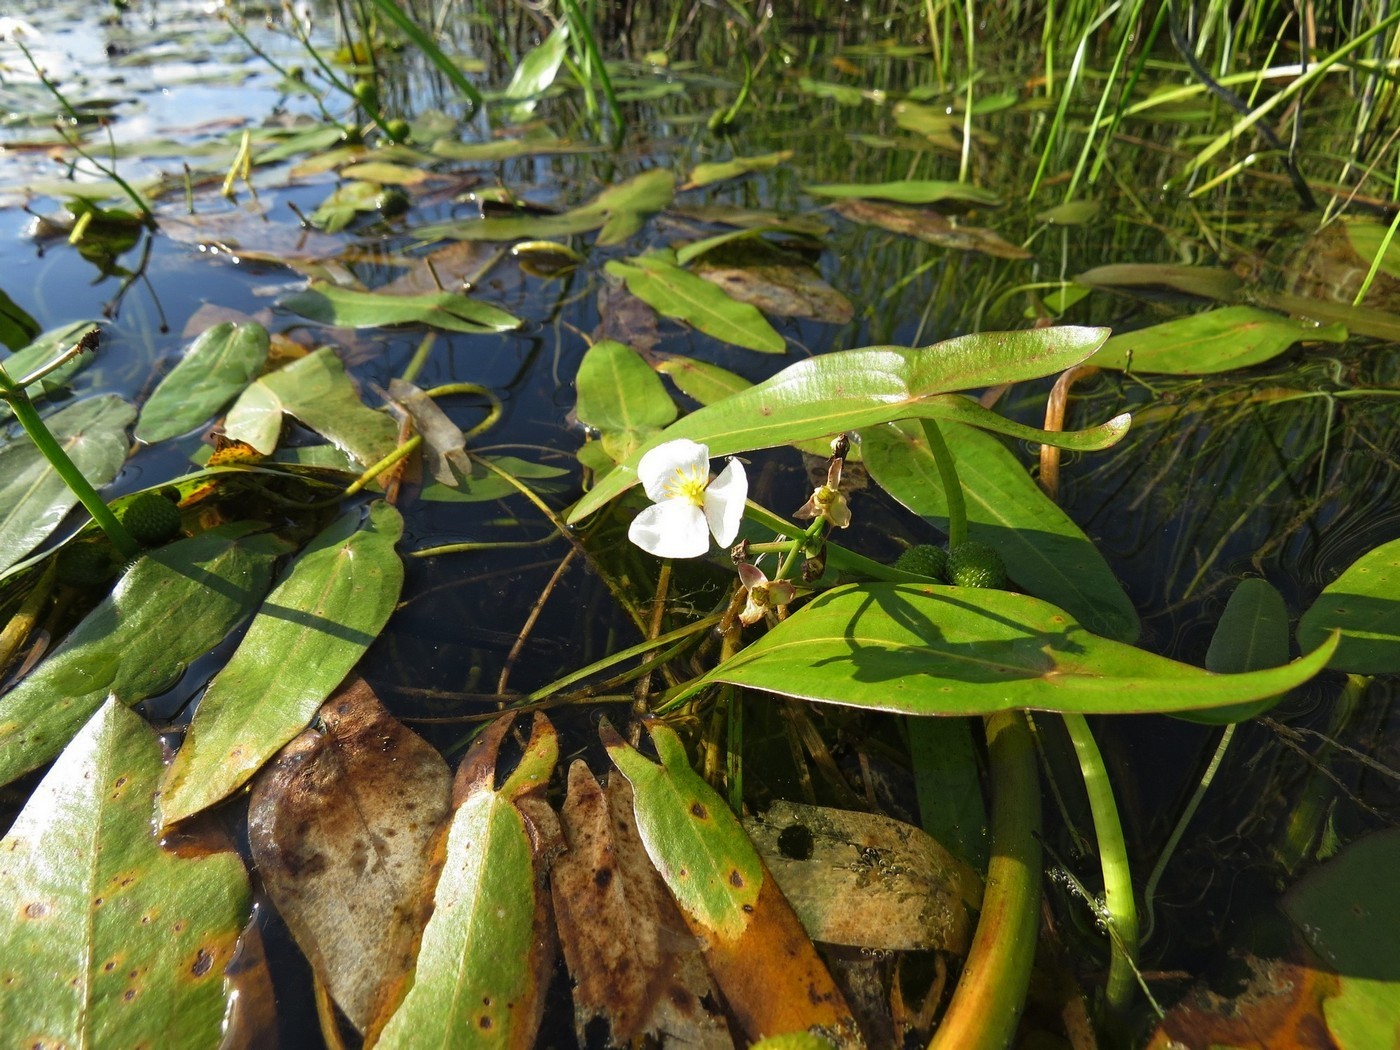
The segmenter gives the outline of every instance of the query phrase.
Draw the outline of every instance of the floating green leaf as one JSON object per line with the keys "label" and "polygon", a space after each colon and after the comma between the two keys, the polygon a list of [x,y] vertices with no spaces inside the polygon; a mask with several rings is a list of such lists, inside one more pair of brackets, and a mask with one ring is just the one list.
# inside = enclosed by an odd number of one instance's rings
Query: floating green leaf
{"label": "floating green leaf", "polygon": [[[88,330],[96,326],[96,321],[81,320],[46,331],[26,346],[0,361],[12,381],[16,381],[51,361],[60,353],[75,343]],[[81,353],[35,382],[28,385],[25,390],[32,401],[40,401],[46,398],[51,390],[58,389],[69,378],[92,361],[95,355],[88,353]],[[9,418],[12,413],[8,403],[0,400],[0,421]]]}
{"label": "floating green leaf", "polygon": [[[0,572],[14,564],[47,537],[79,501],[51,464],[27,437],[22,435],[0,448]],[[49,417],[46,422],[55,439],[80,471],[96,488],[113,481],[125,460],[127,449],[126,427],[135,419],[135,409],[115,394],[104,394],[75,403]]]}
{"label": "floating green leaf", "polygon": [[526,54],[517,65],[501,99],[513,103],[506,108],[504,115],[507,123],[517,124],[529,119],[540,97],[552,85],[567,54],[569,30],[567,21],[561,20],[541,43]]}
{"label": "floating green leaf", "polygon": [[574,154],[600,151],[605,147],[558,138],[551,135],[530,135],[520,138],[506,138],[483,142],[463,143],[447,139],[438,139],[431,147],[431,152],[437,156],[461,162],[493,163],[525,156],[556,154]]}
{"label": "floating green leaf", "polygon": [[[1205,659],[1207,669],[1216,673],[1235,673],[1281,666],[1289,660],[1289,622],[1283,596],[1263,579],[1251,578],[1241,581],[1232,594],[1218,623]],[[1277,704],[1281,695],[1250,703],[1182,715],[1188,720],[1216,724],[1246,721],[1262,714]]]}
{"label": "floating green leaf", "polygon": [[1342,631],[1341,643],[1329,667],[1362,675],[1400,672],[1400,566],[1400,540],[1394,540],[1371,550],[1346,569],[1340,577],[1327,586],[1299,621],[1297,633],[1300,646],[1314,647],[1334,629]]}
{"label": "floating green leaf", "polygon": [[804,191],[811,195],[839,199],[879,199],[908,204],[925,204],[948,200],[993,206],[1000,204],[1000,198],[992,191],[965,183],[934,180],[897,180],[888,182],[857,184],[821,184],[804,186]]}
{"label": "floating green leaf", "polygon": [[739,157],[723,162],[702,163],[695,166],[689,179],[682,189],[693,189],[752,173],[771,170],[789,161],[795,155],[791,149],[749,157]]}
{"label": "floating green leaf", "polygon": [[232,996],[224,975],[249,914],[250,892],[241,860],[225,848],[186,857],[165,849],[151,830],[150,813],[162,766],[160,743],[142,719],[111,698],[93,714],[34,792],[0,846],[0,992],[6,1039],[29,1046],[59,1047],[172,1045],[219,1046]]}
{"label": "floating green leaf", "polygon": [[274,558],[285,552],[286,544],[269,535],[249,535],[250,525],[236,524],[217,528],[140,556],[118,581],[111,594],[90,613],[46,660],[0,699],[0,785],[52,759],[110,694],[129,706],[172,686],[190,662],[216,646],[261,600],[267,588]]}
{"label": "floating green leaf", "polygon": [[629,291],[663,315],[684,321],[707,334],[732,344],[767,353],[783,353],[786,342],[753,306],[735,301],[715,285],[696,276],[656,254],[632,258],[626,262],[610,261],[606,266],[607,272],[624,280]]}
{"label": "floating green leaf", "polygon": [[0,288],[0,343],[14,351],[24,347],[39,336],[41,330],[37,322]]}
{"label": "floating green leaf", "polygon": [[229,412],[223,429],[230,439],[244,441],[265,455],[273,452],[285,415],[291,415],[347,453],[364,466],[372,465],[390,453],[397,444],[397,428],[387,415],[372,410],[362,403],[344,366],[331,347],[324,347],[262,378],[247,388]]}
{"label": "floating green leaf", "polygon": [[538,483],[561,477],[569,473],[566,469],[507,456],[473,456],[469,475],[454,470],[457,485],[453,487],[438,483],[425,486],[419,495],[420,499],[441,502],[480,502],[502,499],[519,494],[519,489],[496,473],[483,466],[481,461],[489,462],[500,470],[519,480],[537,482],[529,487],[537,492],[550,490],[551,486]]}
{"label": "floating green leaf", "polygon": [[703,405],[714,402],[753,386],[750,382],[737,374],[713,364],[687,357],[677,355],[664,357],[657,366],[657,371],[669,376],[680,391]]}
{"label": "floating green leaf", "polygon": [[499,308],[464,295],[448,292],[412,295],[392,295],[355,290],[314,280],[308,289],[282,300],[280,304],[284,309],[322,324],[356,328],[375,328],[398,324],[420,323],[451,331],[475,333],[508,331],[520,327],[520,319]]}
{"label": "floating green leaf", "polygon": [[[1000,440],[976,429],[949,422],[938,424],[956,465],[966,505],[969,539],[989,544],[999,552],[1017,585],[1033,595],[1056,602],[1096,633],[1125,642],[1135,641],[1140,630],[1136,611],[1105,560],[1076,524],[1047,496]],[[930,519],[946,533],[948,526],[947,500],[922,422],[907,421],[862,430],[862,458],[876,483],[913,512]]]}
{"label": "floating green leaf", "polygon": [[1110,446],[1126,432],[1130,417],[1119,416],[1100,427],[1073,433],[1047,433],[1010,422],[964,398],[947,392],[1036,377],[1070,368],[1098,348],[1107,334],[1104,329],[1061,327],[1016,332],[971,334],[925,348],[871,347],[822,355],[793,364],[766,381],[688,415],[665,430],[597,484],[569,513],[570,522],[581,520],[636,482],[635,464],[643,452],[664,441],[684,437],[707,444],[713,457],[795,442],[907,418],[947,418],[1053,445],[1088,450]]}
{"label": "floating green leaf", "polygon": [[213,326],[200,335],[175,367],[161,382],[143,407],[135,433],[136,439],[150,443],[184,434],[203,423],[231,402],[254,378],[266,363],[269,347],[269,335],[262,325],[225,322]]}
{"label": "floating green leaf", "polygon": [[1227,269],[1212,267],[1150,263],[1122,263],[1102,265],[1076,275],[1073,279],[1075,283],[1092,287],[1123,288],[1154,287],[1169,288],[1190,295],[1226,301],[1233,299],[1243,283],[1239,277]]}
{"label": "floating green leaf", "polygon": [[1111,338],[1089,361],[1089,365],[1135,372],[1188,375],[1209,374],[1251,366],[1271,359],[1299,341],[1343,342],[1348,334],[1342,325],[1317,326],[1247,306],[1228,306],[1177,319]]}
{"label": "floating green leaf", "polygon": [[658,375],[630,348],[613,340],[601,340],[588,350],[580,364],[576,382],[578,400],[576,414],[581,422],[601,432],[605,447],[614,460],[624,459],[639,445],[676,418],[677,410]]}
{"label": "floating green leaf", "polygon": [[382,629],[398,600],[404,571],[394,546],[402,534],[402,518],[392,506],[377,500],[366,514],[358,507],[342,515],[308,545],[267,598],[236,651],[202,696],[185,740],[162,784],[161,817],[166,827],[216,803],[243,785],[265,762],[307,725],[320,705],[344,679]]}
{"label": "floating green leaf", "polygon": [[1274,696],[1307,681],[1325,667],[1337,644],[1332,638],[1304,657],[1277,668],[1235,675],[1219,675],[1091,634],[1064,611],[1030,596],[1001,591],[926,585],[870,584],[841,586],[820,595],[756,641],[699,679],[683,696],[720,681],[816,701],[920,715],[978,715],[1019,708],[1091,714],[1172,713],[1232,705]]}

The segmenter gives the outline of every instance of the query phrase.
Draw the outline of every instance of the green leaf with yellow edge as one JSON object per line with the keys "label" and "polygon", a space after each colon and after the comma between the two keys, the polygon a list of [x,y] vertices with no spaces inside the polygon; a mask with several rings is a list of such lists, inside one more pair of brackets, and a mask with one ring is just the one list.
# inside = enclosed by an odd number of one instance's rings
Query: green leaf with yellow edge
{"label": "green leaf with yellow edge", "polygon": [[150,814],[162,767],[161,743],[144,721],[113,698],[100,705],[33,793],[0,846],[0,990],[0,1010],[8,1044],[45,1047],[152,1046],[219,1046],[234,993],[223,975],[250,914],[250,891],[242,862],[232,850],[219,849],[186,856],[164,849],[151,827]]}
{"label": "green leaf with yellow edge", "polygon": [[897,180],[888,182],[855,184],[824,184],[803,186],[804,192],[814,196],[842,199],[880,199],[909,204],[925,204],[948,200],[993,206],[1001,203],[998,195],[984,188],[965,183],[931,180]]}
{"label": "green leaf with yellow edge", "polygon": [[284,414],[293,416],[367,468],[392,452],[397,445],[397,426],[385,413],[373,411],[362,402],[344,366],[331,347],[323,347],[277,371],[268,374],[249,386],[230,410],[223,427],[228,438],[245,442],[266,455],[275,449]]}
{"label": "green leaf with yellow edge", "polygon": [[1301,341],[1342,342],[1347,338],[1346,328],[1338,323],[1322,327],[1248,306],[1239,305],[1214,309],[1112,337],[1086,363],[1101,367],[1143,373],[1186,375],[1209,374],[1243,368],[1267,361]]}
{"label": "green leaf with yellow edge", "polygon": [[683,912],[707,932],[727,940],[737,939],[747,927],[765,875],[762,863],[746,833],[720,797],[691,768],[683,745],[672,730],[655,722],[649,728],[661,765],[649,761],[615,735],[605,741],[610,757],[632,786],[638,831],[652,859]]}
{"label": "green leaf with yellow edge", "polygon": [[[78,503],[78,498],[53,466],[25,434],[0,447],[0,572],[15,564],[51,534]],[[104,394],[73,403],[49,416],[46,422],[53,436],[82,475],[96,487],[105,486],[117,476],[126,459],[128,448],[127,428],[135,417],[135,408],[115,394]]]}
{"label": "green leaf with yellow edge", "polygon": [[534,858],[530,823],[558,841],[558,827],[541,829],[536,820],[554,818],[547,805],[522,812],[521,803],[541,796],[558,754],[557,737],[546,719],[538,715],[522,762],[498,791],[494,786],[498,750],[513,717],[503,716],[482,733],[464,760],[454,787],[455,811],[447,834],[432,914],[422,936],[410,989],[383,1022],[372,1026],[366,1042],[387,1050],[420,1050],[431,1047],[526,1047],[534,1045],[554,953],[543,894],[543,875]]}
{"label": "green leaf with yellow edge", "polygon": [[692,189],[731,179],[752,173],[771,170],[780,166],[792,158],[795,151],[790,149],[749,157],[738,157],[728,161],[703,163],[696,165],[692,171],[690,178],[681,188]]}
{"label": "green leaf with yellow edge", "polygon": [[204,331],[191,345],[183,357],[155,389],[143,407],[135,432],[137,440],[151,443],[184,434],[201,425],[230,403],[258,374],[266,363],[271,341],[266,329],[258,323],[238,324],[223,322]]}
{"label": "green leaf with yellow edge", "polygon": [[269,595],[227,665],[216,676],[200,700],[183,745],[165,774],[160,805],[162,822],[166,827],[222,800],[243,785],[274,754],[304,728],[377,637],[398,602],[404,569],[394,547],[403,531],[402,518],[393,506],[378,500],[366,510],[357,507],[340,516],[305,548]]}
{"label": "green leaf with yellow edge", "polygon": [[313,280],[307,290],[288,297],[280,302],[281,307],[308,319],[327,325],[357,328],[375,328],[398,324],[420,323],[447,330],[470,333],[504,332],[520,327],[520,319],[497,307],[458,293],[442,292],[411,295],[395,295],[356,290]]}
{"label": "green leaf with yellow edge", "polygon": [[173,686],[189,663],[218,645],[261,600],[267,589],[274,559],[286,551],[286,543],[268,534],[250,535],[251,525],[239,523],[219,527],[144,554],[123,574],[110,593],[36,669],[0,698],[0,785],[39,766],[57,754],[110,693],[129,706]]}
{"label": "green leaf with yellow edge", "polygon": [[626,262],[614,260],[606,264],[606,272],[624,280],[629,291],[664,316],[681,320],[717,339],[764,353],[783,353],[786,342],[754,306],[733,300],[715,285],[685,270],[656,253],[632,258]]}
{"label": "green leaf with yellow edge", "polygon": [[1174,713],[1234,705],[1277,695],[1306,682],[1326,666],[1338,644],[1333,637],[1305,656],[1280,667],[1239,674],[1219,675],[1090,633],[1065,611],[1033,597],[997,590],[909,584],[866,584],[840,586],[820,595],[750,645],[697,680],[677,701],[711,684],[724,682],[810,700],[918,715],[980,715],[1021,708],[1087,714]]}
{"label": "green leaf with yellow edge", "polygon": [[795,363],[764,382],[689,414],[649,441],[604,478],[568,514],[569,523],[580,521],[637,482],[635,467],[644,452],[666,441],[683,437],[707,444],[715,457],[807,440],[906,418],[951,419],[1025,439],[1078,450],[1092,450],[1112,445],[1126,432],[1130,419],[1125,415],[1086,431],[1047,433],[1006,420],[964,397],[947,393],[1052,374],[1082,361],[1104,342],[1106,329],[1058,327],[1026,331],[972,334],[922,348],[872,347],[826,354]]}
{"label": "green leaf with yellow edge", "polygon": [[751,1039],[774,1033],[805,1030],[821,1031],[842,1047],[862,1045],[850,1010],[789,903],[782,895],[739,822],[720,797],[690,768],[683,746],[676,734],[661,722],[647,723],[661,766],[641,756],[605,724],[603,738],[611,759],[633,788],[633,808],[640,839],[705,954],[707,964],[735,1018]]}
{"label": "green leaf with yellow edge", "polygon": [[1342,641],[1329,665],[1333,669],[1359,674],[1382,674],[1400,671],[1400,570],[1400,542],[1400,538],[1379,546],[1360,557],[1326,588],[1301,618],[1297,630],[1298,643],[1305,647],[1314,647],[1333,630],[1341,630]]}
{"label": "green leaf with yellow edge", "polygon": [[[946,421],[938,424],[956,467],[965,502],[969,539],[991,545],[1002,557],[1013,580],[1027,592],[1060,605],[1096,633],[1127,642],[1134,642],[1140,633],[1137,613],[1105,560],[1076,524],[1042,491],[1016,457],[998,438],[971,427]],[[879,486],[910,510],[925,517],[946,533],[949,521],[946,496],[922,421],[905,421],[862,430],[862,456],[868,470]]]}

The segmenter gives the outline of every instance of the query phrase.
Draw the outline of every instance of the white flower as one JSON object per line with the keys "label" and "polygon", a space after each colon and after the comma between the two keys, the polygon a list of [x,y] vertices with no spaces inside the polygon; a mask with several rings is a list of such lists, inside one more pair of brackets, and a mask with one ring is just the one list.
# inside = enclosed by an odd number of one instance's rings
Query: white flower
{"label": "white flower", "polygon": [[629,539],[648,553],[660,557],[683,558],[700,557],[708,552],[711,532],[720,546],[728,546],[736,538],[743,515],[748,482],[742,464],[732,458],[719,476],[710,482],[708,446],[686,439],[677,439],[652,448],[638,461],[637,474],[647,494],[655,503],[638,514],[629,528]]}
{"label": "white flower", "polygon": [[0,18],[0,41],[12,40],[21,36],[25,37],[30,40],[37,40],[42,39],[42,34],[29,23],[16,17],[4,16]]}

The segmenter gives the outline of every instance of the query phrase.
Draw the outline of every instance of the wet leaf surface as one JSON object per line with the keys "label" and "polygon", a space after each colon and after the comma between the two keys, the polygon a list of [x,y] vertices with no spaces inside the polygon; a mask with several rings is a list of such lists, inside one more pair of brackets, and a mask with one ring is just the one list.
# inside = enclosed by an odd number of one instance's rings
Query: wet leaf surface
{"label": "wet leaf surface", "polygon": [[0,846],[0,1010],[8,1041],[29,1046],[165,1046],[174,1032],[188,1046],[218,1046],[230,1003],[224,972],[249,913],[249,889],[242,862],[233,851],[222,849],[184,858],[164,849],[151,828],[150,815],[161,766],[160,744],[147,724],[113,698],[96,710],[35,791]]}
{"label": "wet leaf surface", "polygon": [[648,727],[662,765],[655,764],[624,743],[609,727],[603,738],[613,762],[632,785],[634,813],[640,838],[691,930],[701,940],[710,970],[738,1021],[750,1038],[801,1030],[818,1030],[841,1046],[863,1045],[848,1007],[792,909],[782,895],[738,821],[719,796],[690,767],[683,745],[673,731],[654,721]]}
{"label": "wet leaf surface", "polygon": [[775,264],[752,266],[725,266],[702,263],[694,268],[697,275],[721,288],[731,299],[749,304],[766,313],[778,316],[806,318],[832,324],[848,324],[854,316],[854,308],[849,299],[822,279],[814,267],[792,264]]}
{"label": "wet leaf surface", "polygon": [[839,214],[853,222],[875,226],[897,234],[913,237],[938,246],[954,250],[978,252],[999,258],[1016,260],[1032,258],[1030,251],[1011,243],[989,229],[955,223],[940,213],[931,209],[851,198],[839,200],[834,207]]}
{"label": "wet leaf surface", "polygon": [[645,1036],[715,1050],[734,1045],[723,1017],[716,1013],[716,993],[701,956],[699,942],[693,938],[647,857],[638,834],[632,811],[632,792],[625,779],[616,776],[602,789],[583,762],[577,761],[570,767],[561,820],[568,849],[556,861],[551,874],[553,907],[561,946],[574,986],[575,1029],[582,1046],[601,1023],[612,1045],[627,1045]]}
{"label": "wet leaf surface", "polygon": [[678,411],[657,374],[631,349],[615,341],[603,340],[590,347],[580,363],[576,381],[578,395],[576,413],[581,422],[599,431],[605,449],[614,461],[625,459],[642,443],[676,418]]}
{"label": "wet leaf surface", "polygon": [[733,657],[702,677],[696,687],[723,681],[807,699],[910,714],[967,715],[1017,708],[1099,714],[1205,710],[1271,697],[1307,681],[1325,667],[1335,648],[1331,640],[1281,668],[1221,676],[1089,633],[1062,610],[1031,597],[1003,591],[897,584],[846,585],[826,591]]}
{"label": "wet leaf surface", "polygon": [[282,300],[280,306],[299,315],[326,325],[359,328],[373,328],[396,324],[420,323],[451,331],[477,333],[506,331],[519,327],[521,320],[499,308],[464,295],[450,292],[427,293],[412,295],[388,295],[351,289],[314,281],[308,289]]}
{"label": "wet leaf surface", "polygon": [[414,951],[427,916],[427,877],[432,844],[449,812],[451,774],[438,752],[388,714],[364,679],[352,677],[319,709],[319,722],[289,742],[255,780],[248,816],[252,855],[274,905],[340,1008],[361,1032],[377,1014],[380,1002],[412,967]]}
{"label": "wet leaf surface", "polygon": [[214,647],[261,602],[269,584],[273,559],[286,552],[286,544],[269,535],[250,535],[247,524],[213,529],[140,556],[120,578],[109,595],[64,640],[42,664],[0,698],[0,783],[5,783],[53,758],[110,694],[129,706],[172,686],[189,663]]}
{"label": "wet leaf surface", "polygon": [[1299,341],[1340,342],[1346,339],[1346,330],[1340,325],[1319,327],[1247,306],[1229,306],[1181,318],[1110,338],[1088,363],[1102,367],[1130,370],[1135,372],[1192,375],[1215,373],[1246,367],[1272,359]]}
{"label": "wet leaf surface", "polygon": [[762,859],[814,941],[887,951],[940,950],[964,955],[972,937],[972,910],[981,904],[981,879],[922,830],[881,815],[810,806],[779,800],[764,812],[743,822]]}
{"label": "wet leaf surface", "polygon": [[1362,556],[1326,587],[1298,623],[1299,644],[1315,644],[1336,628],[1342,632],[1341,644],[1330,665],[1334,668],[1360,674],[1388,673],[1400,670],[1400,555],[1400,539],[1378,546]]}
{"label": "wet leaf surface", "polygon": [[162,786],[161,819],[166,827],[216,803],[243,785],[266,761],[303,728],[375,640],[397,604],[404,570],[394,547],[402,534],[402,518],[396,509],[379,500],[366,511],[354,507],[330,525],[305,548],[266,599],[239,646],[202,696],[183,744],[166,773]]}
{"label": "wet leaf surface", "polygon": [[[0,448],[0,536],[0,572],[16,563],[51,534],[78,503],[78,498],[34,444],[23,434]],[[48,417],[47,426],[79,471],[96,487],[103,487],[116,477],[126,458],[128,443],[126,429],[136,417],[136,409],[115,394],[104,394],[73,404]]]}
{"label": "wet leaf surface", "polygon": [[135,432],[136,439],[150,443],[177,436],[193,429],[206,421],[228,404],[255,378],[266,362],[270,345],[267,330],[257,323],[238,325],[227,322],[209,328],[197,338],[173,369],[161,382],[144,405]]}

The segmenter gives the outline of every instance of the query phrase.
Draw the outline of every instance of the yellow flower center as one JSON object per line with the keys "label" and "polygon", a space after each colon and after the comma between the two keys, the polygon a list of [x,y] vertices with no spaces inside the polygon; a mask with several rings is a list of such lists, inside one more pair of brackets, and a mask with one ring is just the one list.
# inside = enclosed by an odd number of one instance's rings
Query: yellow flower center
{"label": "yellow flower center", "polygon": [[683,499],[699,507],[704,507],[704,492],[708,483],[708,467],[703,467],[677,468],[665,484],[664,489],[667,499]]}

